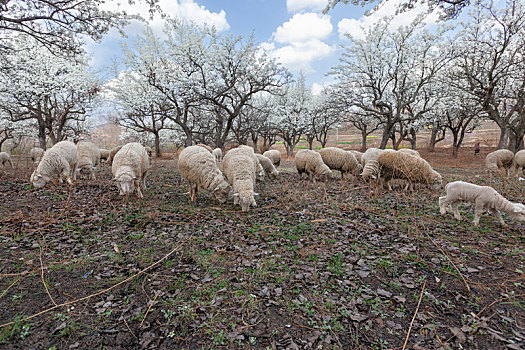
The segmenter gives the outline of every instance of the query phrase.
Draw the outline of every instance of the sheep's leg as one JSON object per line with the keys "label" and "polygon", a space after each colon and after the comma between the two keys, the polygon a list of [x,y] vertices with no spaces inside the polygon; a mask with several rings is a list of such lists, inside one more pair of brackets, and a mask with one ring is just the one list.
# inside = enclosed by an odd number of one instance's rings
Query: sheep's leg
{"label": "sheep's leg", "polygon": [[460,201],[453,201],[451,204],[451,209],[454,216],[458,221],[461,221],[461,216],[459,212],[458,207],[460,203]]}
{"label": "sheep's leg", "polygon": [[491,211],[496,217],[499,223],[504,227],[508,226],[504,221],[502,217],[502,215],[500,211],[496,209],[491,209]]}
{"label": "sheep's leg", "polygon": [[445,215],[446,215],[447,210],[446,210],[448,205],[447,196],[441,196],[443,197],[439,197],[438,204],[439,204],[440,214],[444,216]]}
{"label": "sheep's leg", "polygon": [[91,178],[92,180],[96,180],[95,172],[93,168],[91,168]]}
{"label": "sheep's leg", "polygon": [[12,169],[14,168],[13,163],[11,159],[8,160],[8,161]]}
{"label": "sheep's leg", "polygon": [[483,208],[484,206],[482,202],[478,201],[476,201],[475,204],[475,216],[473,222],[476,227],[477,225],[478,227],[480,218],[483,213]]}
{"label": "sheep's leg", "polygon": [[142,185],[144,190],[146,190],[147,189],[146,184],[146,173],[144,173],[142,177]]}
{"label": "sheep's leg", "polygon": [[143,198],[143,195],[141,191],[140,186],[137,185],[137,194],[139,198]]}

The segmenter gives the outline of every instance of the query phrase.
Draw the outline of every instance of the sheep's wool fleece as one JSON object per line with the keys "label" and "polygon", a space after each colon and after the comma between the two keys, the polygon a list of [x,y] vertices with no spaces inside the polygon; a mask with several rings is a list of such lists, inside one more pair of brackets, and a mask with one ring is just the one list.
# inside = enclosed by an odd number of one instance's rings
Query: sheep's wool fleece
{"label": "sheep's wool fleece", "polygon": [[376,148],[369,148],[363,154],[361,158],[361,163],[364,167],[368,161],[371,160],[376,160],[383,151],[383,150]]}
{"label": "sheep's wool fleece", "polygon": [[497,169],[501,167],[507,167],[511,165],[514,158],[514,154],[511,150],[501,149],[490,153],[486,156],[485,161],[486,167],[490,169]]}
{"label": "sheep's wool fleece", "polygon": [[213,149],[209,146],[204,144],[197,144],[194,146],[198,146],[204,148],[211,153],[213,153]]}
{"label": "sheep's wool fleece", "polygon": [[269,150],[265,152],[264,151],[263,155],[271,160],[275,166],[279,166],[281,161],[281,152],[278,150]]}
{"label": "sheep's wool fleece", "polygon": [[111,165],[115,156],[120,150],[124,146],[116,146],[110,150],[109,158],[108,159],[108,163]]}
{"label": "sheep's wool fleece", "polygon": [[477,201],[482,201],[484,209],[496,209],[508,213],[513,213],[514,207],[512,203],[506,199],[493,188],[489,186],[481,186],[466,182],[460,181],[456,181],[447,184],[445,188],[447,195],[447,201],[452,202],[459,200],[473,203]]}
{"label": "sheep's wool fleece", "polygon": [[240,147],[228,151],[224,157],[223,164],[223,168],[224,174],[230,183],[231,183],[235,193],[239,193],[240,191],[253,190],[253,185],[255,182],[255,178],[258,162],[254,152],[250,147]]}
{"label": "sheep's wool fleece", "polygon": [[362,157],[363,153],[358,151],[352,150],[348,151],[346,151],[352,153],[356,158],[357,161],[361,164],[362,164]]}
{"label": "sheep's wool fleece", "polygon": [[115,155],[112,164],[112,173],[115,178],[118,178],[121,174],[128,173],[129,169],[133,172],[132,177],[142,178],[143,174],[149,169],[149,158],[145,149],[140,143],[134,142],[124,145]]}
{"label": "sheep's wool fleece", "polygon": [[78,168],[89,167],[89,168],[94,167],[98,165],[100,161],[101,153],[97,146],[90,142],[82,141],[77,144],[77,148]]}
{"label": "sheep's wool fleece", "polygon": [[321,155],[317,152],[310,150],[300,150],[295,157],[296,166],[299,173],[305,172],[309,173],[313,173],[319,176],[331,173],[331,171],[327,165],[323,161]]}
{"label": "sheep's wool fleece", "polygon": [[109,158],[110,154],[110,150],[104,149],[99,149],[100,153],[100,159],[108,160],[107,159]]}
{"label": "sheep's wool fleece", "polygon": [[432,184],[436,178],[442,179],[439,173],[435,172],[427,161],[421,158],[415,157],[405,153],[392,151],[390,152],[384,152],[377,158],[381,171],[381,176],[387,180],[391,178],[398,179],[404,179],[412,182],[416,182],[428,184]]}
{"label": "sheep's wool fleece", "polygon": [[35,175],[40,175],[47,176],[50,178],[57,176],[65,170],[71,173],[74,168],[77,161],[77,149],[75,144],[69,141],[61,141],[45,152],[34,174]]}
{"label": "sheep's wool fleece", "polygon": [[40,158],[44,155],[45,151],[41,148],[35,147],[31,149],[29,153],[32,160],[36,160]]}
{"label": "sheep's wool fleece", "polygon": [[514,156],[514,164],[518,167],[522,168],[525,167],[525,150],[519,150]]}
{"label": "sheep's wool fleece", "polygon": [[259,162],[267,174],[273,174],[277,175],[278,173],[273,163],[270,159],[263,155],[259,154],[255,154]]}
{"label": "sheep's wool fleece", "polygon": [[401,149],[397,151],[403,153],[405,153],[414,156],[418,157],[422,158],[421,157],[420,153],[416,150],[410,149]]}
{"label": "sheep's wool fleece", "polygon": [[11,159],[10,155],[6,152],[0,152],[0,163],[7,162],[5,161],[10,161]]}
{"label": "sheep's wool fleece", "polygon": [[344,173],[351,172],[355,174],[353,175],[358,175],[362,169],[362,165],[358,164],[356,157],[351,153],[336,147],[329,147],[319,150],[319,154],[321,155],[323,161],[330,169],[342,171]]}
{"label": "sheep's wool fleece", "polygon": [[222,183],[226,181],[223,176],[216,163],[215,158],[208,150],[200,146],[189,146],[182,151],[179,156],[178,166],[181,176],[190,182],[198,185],[208,191],[212,192]]}

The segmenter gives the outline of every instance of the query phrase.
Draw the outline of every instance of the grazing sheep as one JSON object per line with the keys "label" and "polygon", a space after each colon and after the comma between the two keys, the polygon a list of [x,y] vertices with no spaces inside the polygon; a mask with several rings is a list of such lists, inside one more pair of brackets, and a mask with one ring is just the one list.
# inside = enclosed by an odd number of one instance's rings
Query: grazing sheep
{"label": "grazing sheep", "polygon": [[337,170],[341,171],[343,179],[345,174],[351,173],[352,175],[356,176],[360,174],[363,168],[363,166],[357,162],[356,157],[351,153],[335,147],[330,147],[319,150],[319,154],[320,154],[324,163],[332,170]]}
{"label": "grazing sheep", "polygon": [[232,185],[233,188],[234,204],[239,204],[243,211],[247,211],[250,206],[256,207],[256,202],[254,197],[259,194],[254,192],[256,171],[258,162],[256,157],[252,148],[243,146],[232,149],[225,154],[223,161],[223,167],[225,176]]}
{"label": "grazing sheep", "polygon": [[440,215],[445,215],[449,204],[456,220],[462,220],[457,206],[462,202],[470,202],[475,204],[475,216],[473,222],[475,226],[479,226],[479,220],[484,210],[490,210],[496,217],[502,226],[506,226],[500,211],[502,211],[506,213],[516,220],[521,221],[525,221],[525,205],[518,203],[514,203],[507,200],[494,189],[488,186],[481,186],[461,181],[450,182],[445,187],[447,195],[439,198]]}
{"label": "grazing sheep", "polygon": [[76,171],[77,161],[77,149],[75,143],[68,141],[61,141],[45,152],[36,169],[32,174],[30,180],[34,187],[41,188],[54,177],[57,177],[62,184],[64,178],[68,184],[72,184],[71,177],[73,177]]}
{"label": "grazing sheep", "polygon": [[332,174],[332,172],[328,166],[323,162],[321,155],[317,152],[310,150],[301,150],[296,153],[295,159],[296,167],[301,178],[303,173],[305,173],[309,176],[310,180],[313,180],[315,174],[317,176],[323,181],[326,181]]}
{"label": "grazing sheep", "polygon": [[390,151],[388,152],[382,152],[380,156],[377,159],[380,171],[380,176],[385,183],[389,191],[392,189],[391,184],[391,179],[402,179],[407,180],[411,188],[413,183],[423,183],[435,190],[440,189],[442,182],[442,178],[440,174],[433,170],[427,161],[421,158],[415,157],[405,153]]}
{"label": "grazing sheep", "polygon": [[362,171],[361,176],[362,177],[364,181],[375,180],[377,180],[379,176],[379,171],[380,169],[379,164],[377,160],[372,159],[367,162]]}
{"label": "grazing sheep", "polygon": [[346,151],[352,153],[356,158],[359,163],[362,164],[362,157],[363,153],[355,150],[348,150],[350,151]]}
{"label": "grazing sheep", "polygon": [[361,157],[361,164],[365,167],[367,162],[370,160],[377,160],[377,159],[379,156],[384,150],[376,148],[370,148],[366,150]]}
{"label": "grazing sheep", "polygon": [[100,160],[108,161],[110,154],[110,150],[104,149],[99,149],[100,153]]}
{"label": "grazing sheep", "polygon": [[200,144],[196,144],[196,146],[202,147],[209,151],[211,153],[213,153],[213,149],[209,146],[204,144],[198,143]]}
{"label": "grazing sheep", "polygon": [[508,173],[512,165],[514,157],[514,153],[512,151],[504,149],[500,149],[490,153],[486,156],[485,161],[486,168],[491,171],[497,171],[502,168],[507,170]]}
{"label": "grazing sheep", "polygon": [[110,154],[107,161],[110,165],[112,165],[113,159],[117,153],[123,146],[116,146],[110,150]]}
{"label": "grazing sheep", "polygon": [[10,155],[6,152],[0,152],[0,162],[2,165],[2,167],[6,167],[6,163],[9,163],[11,167],[12,168],[13,168],[13,164]]}
{"label": "grazing sheep", "polygon": [[29,153],[29,154],[33,162],[38,163],[41,159],[43,156],[45,152],[42,148],[36,147],[33,148],[32,147]]}
{"label": "grazing sheep", "polygon": [[77,169],[73,177],[76,181],[76,179],[79,174],[84,177],[89,176],[92,180],[96,180],[94,169],[100,162],[101,155],[100,151],[96,145],[90,142],[82,141],[77,144]]}
{"label": "grazing sheep", "polygon": [[272,161],[268,158],[263,155],[259,154],[255,154],[259,162],[270,179],[273,178],[277,178],[278,174],[279,176],[279,171],[277,171]]}
{"label": "grazing sheep", "polygon": [[179,156],[178,167],[182,177],[190,182],[190,197],[192,201],[196,201],[199,187],[211,192],[214,198],[221,203],[225,203],[227,201],[231,191],[231,187],[224,177],[222,172],[218,168],[215,158],[206,148],[199,146],[189,146],[182,151]]}
{"label": "grazing sheep", "polygon": [[117,183],[120,195],[131,195],[136,189],[138,198],[143,198],[141,187],[146,191],[146,174],[150,164],[149,157],[145,148],[139,143],[133,142],[125,145],[117,152],[113,158],[112,165],[112,172],[114,179]]}
{"label": "grazing sheep", "polygon": [[513,163],[513,167],[517,178],[521,174],[525,175],[525,150],[522,150],[517,152],[514,156]]}
{"label": "grazing sheep", "polygon": [[256,177],[258,181],[264,181],[265,171],[263,167],[260,163],[258,158],[254,155],[256,155],[252,147],[245,145],[241,145],[237,148],[243,148],[251,150],[252,154],[253,152],[254,159],[256,163]]}
{"label": "grazing sheep", "polygon": [[144,147],[149,157],[151,158],[153,153],[152,149],[148,146],[146,146]]}
{"label": "grazing sheep", "polygon": [[222,161],[223,158],[222,151],[220,148],[215,148],[214,150],[213,148],[212,154],[213,154],[215,158],[217,163],[223,162]]}
{"label": "grazing sheep", "polygon": [[399,149],[398,152],[404,153],[421,158],[422,158],[420,154],[417,150],[409,149]]}
{"label": "grazing sheep", "polygon": [[271,160],[276,167],[280,166],[281,158],[281,152],[278,150],[269,150],[265,152],[264,151],[263,155]]}

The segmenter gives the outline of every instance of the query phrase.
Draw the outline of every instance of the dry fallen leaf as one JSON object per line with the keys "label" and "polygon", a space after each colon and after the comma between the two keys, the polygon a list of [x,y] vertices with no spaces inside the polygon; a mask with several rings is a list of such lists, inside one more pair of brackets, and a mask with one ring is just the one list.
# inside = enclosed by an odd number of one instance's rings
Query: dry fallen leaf
{"label": "dry fallen leaf", "polygon": [[113,246],[114,251],[118,254],[120,254],[120,251],[117,244],[115,242]]}

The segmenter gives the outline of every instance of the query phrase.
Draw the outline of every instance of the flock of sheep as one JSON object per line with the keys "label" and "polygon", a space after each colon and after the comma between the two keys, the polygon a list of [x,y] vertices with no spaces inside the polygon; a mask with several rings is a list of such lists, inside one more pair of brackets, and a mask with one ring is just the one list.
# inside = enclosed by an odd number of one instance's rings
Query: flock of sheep
{"label": "flock of sheep", "polygon": [[[221,149],[213,149],[203,143],[185,148],[180,154],[178,165],[181,176],[191,184],[189,194],[192,201],[196,201],[199,188],[206,190],[220,203],[224,203],[230,198],[245,211],[256,205],[255,181],[262,181],[265,175],[274,179],[280,174],[276,167],[280,166],[281,154],[279,150],[270,150],[257,155],[252,148],[244,145],[230,150],[223,156]],[[146,175],[150,165],[151,149],[135,142],[116,147],[110,150],[100,149],[91,142],[82,141],[77,144],[63,140],[46,151],[34,147],[30,152],[31,158],[38,164],[30,179],[33,186],[39,189],[54,177],[69,184],[79,176],[95,179],[94,168],[104,159],[111,165],[113,177],[121,195],[130,195],[136,192],[139,198],[143,198],[142,191],[146,189]],[[381,181],[388,190],[392,189],[391,181],[395,179],[407,181],[406,189],[417,183],[423,184],[437,191],[442,187],[442,176],[415,150],[404,149],[397,151],[372,148],[363,153],[356,151],[346,151],[340,148],[328,147],[318,151],[300,150],[295,157],[295,164],[301,178],[304,173],[312,180],[317,177],[324,181],[328,180],[336,169],[341,172],[343,179],[348,173],[354,178],[359,176],[366,182]],[[475,204],[474,224],[478,226],[480,216],[486,209],[495,214],[500,224],[505,225],[500,212],[505,212],[516,220],[525,221],[525,205],[508,201],[491,187],[456,181],[446,185],[445,190],[447,195],[439,198],[440,213],[445,215],[449,206],[456,219],[461,220],[457,205],[465,201]],[[522,173],[525,166],[525,151],[513,152],[506,150],[497,150],[487,155],[485,162],[488,171],[506,169],[509,175],[514,171],[516,175]],[[0,152],[0,163],[12,163],[8,153]]]}

